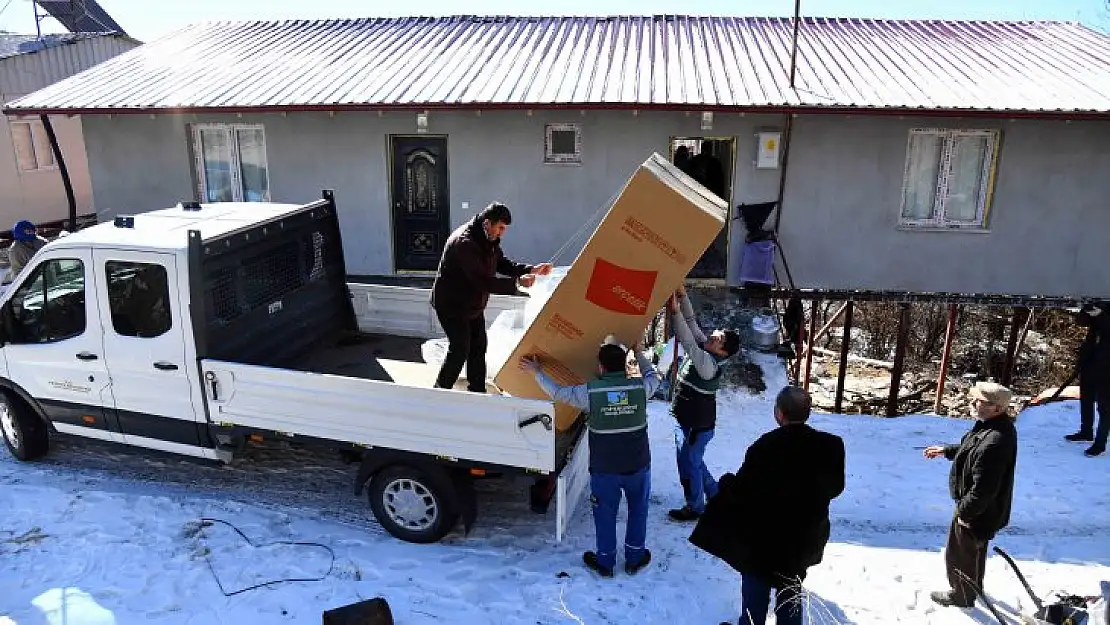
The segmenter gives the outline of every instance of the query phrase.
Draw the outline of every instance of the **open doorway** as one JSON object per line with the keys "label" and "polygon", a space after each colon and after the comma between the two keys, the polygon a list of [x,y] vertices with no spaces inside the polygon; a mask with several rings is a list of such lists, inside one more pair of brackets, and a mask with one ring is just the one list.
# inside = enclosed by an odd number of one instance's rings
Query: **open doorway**
{"label": "open doorway", "polygon": [[[731,137],[672,137],[670,141],[670,157],[673,163],[727,203],[729,207],[728,221],[731,222],[732,185],[735,157],[735,139]],[[726,278],[729,243],[729,222],[695,265],[689,274],[688,278],[722,280]]]}

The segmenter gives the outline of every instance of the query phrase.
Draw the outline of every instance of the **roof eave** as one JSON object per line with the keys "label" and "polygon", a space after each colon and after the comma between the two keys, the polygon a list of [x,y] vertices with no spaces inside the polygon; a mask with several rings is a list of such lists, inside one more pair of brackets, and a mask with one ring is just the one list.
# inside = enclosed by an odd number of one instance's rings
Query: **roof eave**
{"label": "roof eave", "polygon": [[4,107],[2,111],[6,116],[68,115],[190,115],[325,112],[358,112],[483,110],[487,111],[510,110],[617,110],[735,113],[760,114],[822,114],[895,116],[1049,119],[1087,120],[1091,119],[1110,120],[1110,110],[1055,110],[898,107],[878,107],[835,105],[727,105],[684,104],[605,103],[422,103],[400,104],[305,104],[261,106],[87,108],[79,107]]}

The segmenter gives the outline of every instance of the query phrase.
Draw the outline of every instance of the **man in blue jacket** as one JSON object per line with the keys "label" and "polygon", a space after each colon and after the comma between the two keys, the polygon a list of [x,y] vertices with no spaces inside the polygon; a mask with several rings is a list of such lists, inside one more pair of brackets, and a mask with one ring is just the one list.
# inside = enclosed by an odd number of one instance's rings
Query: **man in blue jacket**
{"label": "man in blue jacket", "polygon": [[583,553],[584,563],[603,577],[612,577],[616,561],[616,519],[623,491],[628,507],[628,518],[624,544],[625,570],[630,576],[649,564],[651,555],[646,546],[646,529],[650,490],[650,451],[647,427],[647,402],[659,386],[661,379],[637,342],[633,349],[642,378],[628,376],[626,369],[627,351],[612,338],[600,346],[598,354],[598,378],[585,384],[561,387],[542,371],[542,362],[535,356],[522,358],[521,367],[533,372],[540,387],[556,401],[587,411],[591,497],[598,550]]}

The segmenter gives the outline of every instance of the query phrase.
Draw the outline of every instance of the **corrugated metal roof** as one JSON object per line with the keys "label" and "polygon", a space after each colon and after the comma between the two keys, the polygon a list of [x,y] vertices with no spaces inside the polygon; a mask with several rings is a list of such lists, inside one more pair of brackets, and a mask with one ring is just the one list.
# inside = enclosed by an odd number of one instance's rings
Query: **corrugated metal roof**
{"label": "corrugated metal roof", "polygon": [[36,35],[26,35],[7,33],[0,33],[0,59],[32,53],[47,49],[74,43],[82,40],[116,35],[115,33],[87,32],[80,32],[76,33],[66,33],[44,34],[40,37]]}
{"label": "corrugated metal roof", "polygon": [[10,104],[6,111],[116,112],[159,110],[434,107],[533,107],[556,106],[662,108],[849,108],[1110,113],[1110,39],[1074,22],[972,22],[805,18],[800,27],[796,88],[789,87],[792,20],[788,18],[699,17],[456,17],[265,22],[217,22],[190,26]]}
{"label": "corrugated metal roof", "polygon": [[68,45],[48,45],[32,54],[24,53],[0,59],[0,102],[7,102],[34,92],[56,82],[67,78],[136,47],[139,43],[125,36],[91,36],[78,38]]}

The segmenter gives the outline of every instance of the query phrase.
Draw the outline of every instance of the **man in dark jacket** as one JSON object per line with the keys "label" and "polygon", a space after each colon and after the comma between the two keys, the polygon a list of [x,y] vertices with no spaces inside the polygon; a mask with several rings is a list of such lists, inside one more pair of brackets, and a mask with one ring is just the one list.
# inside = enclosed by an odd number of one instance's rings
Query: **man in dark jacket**
{"label": "man in dark jacket", "polygon": [[449,341],[448,351],[438,374],[435,386],[439,388],[453,388],[466,362],[468,391],[485,393],[487,339],[484,313],[490,294],[515,295],[517,286],[530,287],[537,276],[550,274],[552,264],[527,265],[511,261],[504,256],[500,242],[512,220],[508,207],[500,203],[491,203],[484,211],[454,231],[446,242],[432,291],[431,303]]}
{"label": "man in dark jacket", "polygon": [[668,310],[672,315],[675,334],[686,356],[677,376],[677,389],[671,411],[677,422],[675,432],[676,458],[680,480],[685,496],[685,506],[668,512],[670,519],[683,522],[696,520],[705,509],[705,502],[717,492],[717,483],[705,465],[704,456],[707,446],[714,436],[716,415],[716,397],[723,371],[721,365],[740,349],[740,337],[736,331],[719,329],[706,336],[699,326],[691,302],[682,286],[668,302]]}
{"label": "man in dark jacket", "polygon": [[945,457],[953,462],[949,480],[949,491],[956,505],[945,549],[946,569],[951,590],[932,592],[931,599],[941,606],[972,607],[976,598],[983,593],[983,578],[989,541],[1008,524],[1010,518],[1017,452],[1017,431],[1008,411],[1012,392],[1000,384],[980,381],[969,392],[976,423],[958,445],[932,446],[925,449],[925,458]]}
{"label": "man in dark jacket", "polygon": [[735,475],[727,474],[720,479],[718,494],[711,500],[689,539],[694,545],[725,561],[742,575],[741,625],[764,625],[767,614],[771,590],[776,590],[776,624],[781,625],[801,625],[803,612],[799,594],[808,569],[822,561],[825,547],[830,537],[829,505],[843,492],[845,484],[845,454],[843,442],[838,436],[816,430],[806,424],[811,410],[811,398],[804,389],[787,386],[776,398],[774,415],[778,428],[762,436],[749,447],[742,465]]}
{"label": "man in dark jacket", "polygon": [[542,364],[536,357],[524,358],[521,366],[533,372],[540,387],[556,401],[587,411],[590,482],[597,546],[597,552],[588,551],[583,554],[584,563],[603,577],[612,577],[616,561],[616,523],[622,492],[627,501],[628,515],[624,544],[625,570],[631,576],[650,563],[651,553],[646,547],[646,531],[650,492],[650,454],[647,417],[648,400],[659,386],[661,379],[638,344],[633,347],[641,378],[630,377],[626,371],[627,351],[610,339],[598,349],[599,376],[596,380],[577,386],[560,386],[542,371]]}
{"label": "man in dark jacket", "polygon": [[[1110,432],[1110,303],[1084,305],[1077,316],[1077,324],[1088,328],[1087,334],[1079,349],[1078,364],[1080,383],[1080,399],[1081,427],[1079,431],[1064,437],[1070,441],[1094,442],[1084,453],[1091,458],[1105,452],[1108,436]],[[1094,428],[1096,404],[1098,409],[1098,428]]]}
{"label": "man in dark jacket", "polygon": [[5,284],[14,279],[29,262],[47,243],[46,239],[38,235],[36,226],[28,220],[20,220],[13,225],[12,233],[13,241],[9,249],[9,271],[4,280]]}
{"label": "man in dark jacket", "polygon": [[713,141],[706,140],[701,143],[699,154],[690,159],[688,167],[685,171],[713,193],[722,199],[728,199],[725,195],[725,177],[722,162],[712,154],[713,148]]}

